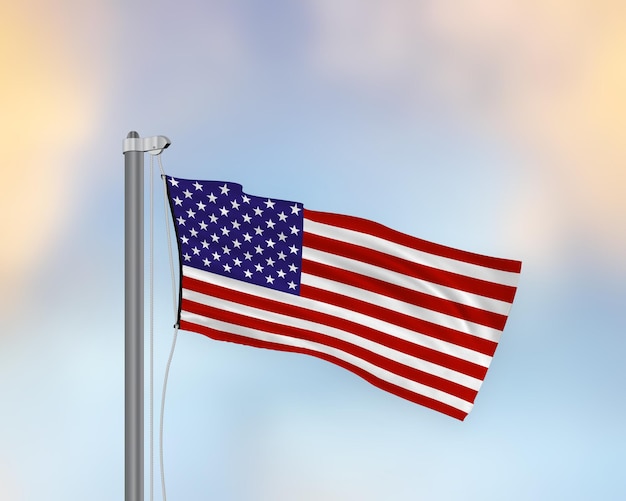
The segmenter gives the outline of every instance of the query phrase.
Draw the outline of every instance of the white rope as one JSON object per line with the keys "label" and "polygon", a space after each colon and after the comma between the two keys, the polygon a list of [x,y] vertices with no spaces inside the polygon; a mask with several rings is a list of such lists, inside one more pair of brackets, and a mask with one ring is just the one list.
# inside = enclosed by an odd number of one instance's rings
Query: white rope
{"label": "white rope", "polygon": [[[159,447],[162,496],[163,501],[166,501],[166,493],[163,452],[163,429],[165,402],[168,379],[171,365],[176,345],[179,327],[178,322],[174,326],[174,333],[171,347],[165,371],[162,392],[160,414]],[[167,243],[169,255],[170,269],[171,277],[174,318],[177,318],[177,305],[176,284],[172,246],[171,232],[168,215],[167,192],[166,178],[161,161],[160,154],[158,158],[164,190],[164,216],[167,233]]]}
{"label": "white rope", "polygon": [[166,179],[160,156],[158,156],[159,165],[163,181],[164,193],[164,211],[167,235],[167,238],[171,278],[172,290],[172,301],[174,317],[175,319],[177,316],[177,297],[176,290],[177,292],[173,257],[171,241],[171,232],[168,215],[167,192]]}
{"label": "white rope", "polygon": [[160,456],[161,478],[162,495],[163,501],[166,501],[166,493],[164,469],[163,448],[163,422],[165,403],[165,399],[169,372],[176,344],[179,327],[177,323],[174,327],[174,334],[171,348],[167,364],[164,378],[162,395],[160,419],[160,433],[159,437],[160,443]]}

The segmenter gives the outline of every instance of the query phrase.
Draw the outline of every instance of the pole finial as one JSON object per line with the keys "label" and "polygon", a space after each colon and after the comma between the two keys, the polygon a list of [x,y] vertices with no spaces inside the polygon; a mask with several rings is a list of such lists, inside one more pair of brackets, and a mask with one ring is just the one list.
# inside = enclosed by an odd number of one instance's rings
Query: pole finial
{"label": "pole finial", "polygon": [[158,155],[172,143],[166,136],[154,136],[143,138],[142,139],[136,131],[131,131],[123,142],[123,154],[131,151],[147,153],[154,155]]}

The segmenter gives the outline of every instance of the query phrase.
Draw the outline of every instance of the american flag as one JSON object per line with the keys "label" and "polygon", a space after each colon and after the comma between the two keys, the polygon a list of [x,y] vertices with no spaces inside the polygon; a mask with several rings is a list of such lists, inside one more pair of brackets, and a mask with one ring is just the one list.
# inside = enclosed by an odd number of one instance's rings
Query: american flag
{"label": "american flag", "polygon": [[168,196],[176,232],[181,269],[180,328],[216,339],[253,346],[312,355],[346,368],[379,388],[461,420],[470,412],[493,356],[512,305],[522,262],[480,255],[428,242],[361,218],[309,210],[300,203],[248,195],[238,183],[191,180],[167,177]]}

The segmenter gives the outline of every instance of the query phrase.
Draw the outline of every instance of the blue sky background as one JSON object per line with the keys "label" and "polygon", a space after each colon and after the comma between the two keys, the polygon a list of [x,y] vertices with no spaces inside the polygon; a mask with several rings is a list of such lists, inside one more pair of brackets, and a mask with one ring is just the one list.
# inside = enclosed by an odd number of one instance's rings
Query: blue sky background
{"label": "blue sky background", "polygon": [[[462,423],[382,392],[345,370],[309,357],[219,343],[181,331],[169,382],[165,428],[165,459],[169,498],[232,501],[531,499],[622,499],[626,497],[625,356],[626,312],[626,12],[623,2],[568,2],[357,0],[120,2],[29,0],[2,8],[0,27],[0,140],[2,173],[0,271],[0,501],[124,498],[123,140],[131,129],[145,136],[165,134],[173,143],[161,158],[169,175],[241,182],[248,193],[303,202],[309,208],[366,217],[428,240],[476,252],[523,260],[521,282],[504,335],[471,415]],[[156,192],[155,354],[157,402],[172,335],[173,316],[161,191]]]}

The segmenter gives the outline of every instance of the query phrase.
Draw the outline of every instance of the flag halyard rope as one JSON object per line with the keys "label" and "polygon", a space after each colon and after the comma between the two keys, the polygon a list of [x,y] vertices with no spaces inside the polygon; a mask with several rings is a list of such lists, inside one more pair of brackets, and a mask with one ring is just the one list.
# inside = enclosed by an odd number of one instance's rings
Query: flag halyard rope
{"label": "flag halyard rope", "polygon": [[[159,424],[159,456],[162,497],[163,501],[166,501],[166,490],[164,460],[164,449],[163,440],[165,403],[167,387],[170,369],[177,341],[179,327],[176,321],[170,350],[165,370],[162,389]],[[173,255],[172,248],[172,240],[169,215],[168,211],[166,178],[160,155],[158,155],[158,159],[163,185],[164,215],[164,221],[166,229],[167,241],[172,289],[172,301],[174,317],[177,318],[177,290]]]}

